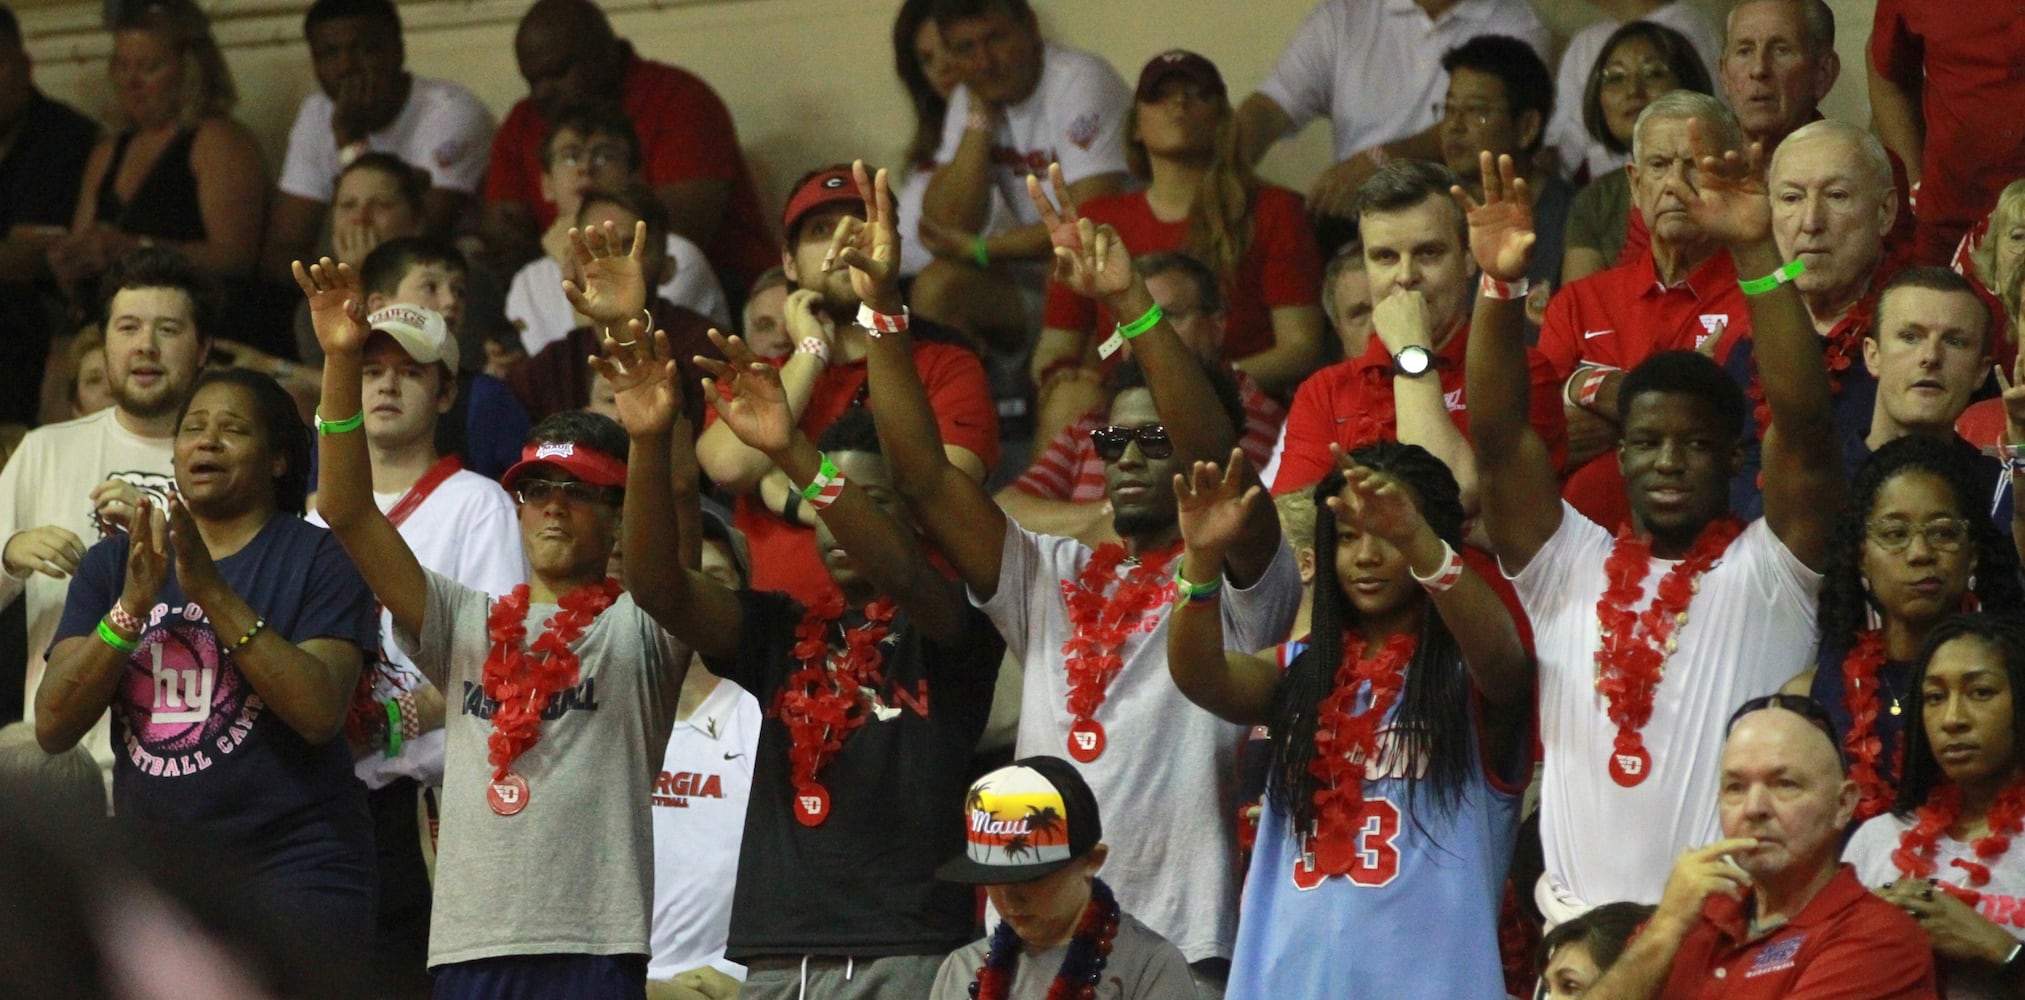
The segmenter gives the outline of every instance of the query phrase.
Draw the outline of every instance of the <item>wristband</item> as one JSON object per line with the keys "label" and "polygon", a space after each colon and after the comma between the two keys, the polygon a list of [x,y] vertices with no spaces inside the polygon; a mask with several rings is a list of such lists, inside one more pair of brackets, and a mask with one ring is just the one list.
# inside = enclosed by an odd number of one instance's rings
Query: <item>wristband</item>
{"label": "wristband", "polygon": [[1442,541],[1444,560],[1434,573],[1426,577],[1421,576],[1409,566],[1409,572],[1417,582],[1427,591],[1434,594],[1444,593],[1452,589],[1461,579],[1464,567],[1461,557],[1447,542]]}
{"label": "wristband", "polygon": [[2006,442],[1999,442],[1998,447],[1998,454],[2005,464],[2007,472],[2011,475],[2016,476],[2025,472],[2025,446],[2016,445]]}
{"label": "wristband", "polygon": [[972,258],[979,269],[990,269],[990,258],[985,235],[979,234],[973,238],[971,249]]}
{"label": "wristband", "polygon": [[1748,296],[1763,294],[1791,281],[1805,273],[1806,268],[1803,260],[1797,258],[1761,278],[1746,280],[1740,280],[1738,284],[1743,293]]}
{"label": "wristband", "polygon": [[1577,405],[1585,409],[1594,409],[1600,396],[1601,391],[1612,370],[1592,367],[1587,369],[1577,382],[1572,395]]}
{"label": "wristband", "polygon": [[402,720],[401,731],[404,738],[410,740],[418,739],[421,734],[420,715],[416,707],[413,692],[405,692],[396,698],[402,712]]}
{"label": "wristband", "polygon": [[1222,588],[1222,578],[1220,574],[1207,583],[1196,583],[1186,580],[1178,571],[1175,580],[1178,594],[1188,605],[1205,603],[1218,599]]}
{"label": "wristband", "polygon": [[385,757],[390,759],[399,755],[404,737],[404,730],[402,709],[398,700],[387,700],[383,705],[387,720]]}
{"label": "wristband", "polygon": [[263,630],[266,624],[264,618],[257,618],[253,626],[232,645],[231,651],[235,653],[244,647]]}
{"label": "wristband", "polygon": [[783,521],[791,525],[800,526],[799,509],[804,501],[800,492],[791,488],[786,495],[779,515]]}
{"label": "wristband", "polygon": [[1511,282],[1507,282],[1496,279],[1486,272],[1481,275],[1480,286],[1480,294],[1487,298],[1502,300],[1523,300],[1530,291],[1529,278],[1523,277]]}
{"label": "wristband", "polygon": [[114,627],[124,633],[129,633],[139,636],[144,630],[144,624],[140,619],[126,611],[123,606],[116,601],[106,616]]}
{"label": "wristband", "polygon": [[101,620],[97,626],[96,633],[101,640],[116,651],[124,655],[130,655],[138,649],[138,641],[128,640],[116,633],[108,622]]}
{"label": "wristband", "polygon": [[830,345],[821,338],[810,336],[802,339],[796,353],[814,355],[822,364],[827,365],[830,357]]}
{"label": "wristband", "polygon": [[1153,327],[1164,317],[1164,313],[1156,302],[1145,314],[1128,324],[1119,324],[1112,335],[1098,347],[1099,359],[1107,359],[1117,352],[1128,340],[1135,338]]}
{"label": "wristband", "polygon": [[827,455],[823,453],[818,473],[810,483],[801,490],[801,497],[817,511],[821,512],[836,501],[841,495],[844,483],[844,479],[838,469]]}
{"label": "wristband", "polygon": [[329,436],[359,430],[363,424],[364,413],[362,409],[358,414],[342,420],[328,421],[318,416],[315,420],[316,428],[320,436]]}
{"label": "wristband", "polygon": [[868,304],[861,303],[856,319],[857,323],[867,331],[869,336],[875,339],[886,333],[902,333],[908,331],[910,314],[904,305],[898,314],[889,314],[877,312]]}
{"label": "wristband", "polygon": [[[638,340],[624,340],[617,334],[627,332],[627,321],[622,321],[606,328],[605,337],[620,346],[630,347],[639,344]],[[654,329],[654,321],[651,313],[647,308],[642,308],[643,325],[641,337],[651,337]]]}

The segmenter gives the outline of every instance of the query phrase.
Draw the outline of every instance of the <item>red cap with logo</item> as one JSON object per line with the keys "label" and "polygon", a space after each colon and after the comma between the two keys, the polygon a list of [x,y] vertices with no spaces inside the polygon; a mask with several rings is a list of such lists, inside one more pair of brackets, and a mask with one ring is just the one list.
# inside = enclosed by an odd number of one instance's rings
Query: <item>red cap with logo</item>
{"label": "red cap with logo", "polygon": [[1135,93],[1135,102],[1150,103],[1157,99],[1159,86],[1171,76],[1181,76],[1197,84],[1209,95],[1221,98],[1227,96],[1227,89],[1218,69],[1210,60],[1199,54],[1185,50],[1175,49],[1157,55],[1146,64],[1139,79]]}
{"label": "red cap with logo", "polygon": [[847,204],[862,210],[864,202],[859,193],[850,166],[840,165],[818,171],[807,177],[789,196],[783,215],[783,231],[791,241],[801,220],[817,210],[836,205]]}
{"label": "red cap with logo", "polygon": [[519,479],[541,466],[551,466],[566,473],[583,482],[602,487],[625,487],[628,470],[625,461],[598,450],[585,443],[569,441],[528,442],[523,448],[521,460],[508,469],[501,478],[501,486],[511,493]]}

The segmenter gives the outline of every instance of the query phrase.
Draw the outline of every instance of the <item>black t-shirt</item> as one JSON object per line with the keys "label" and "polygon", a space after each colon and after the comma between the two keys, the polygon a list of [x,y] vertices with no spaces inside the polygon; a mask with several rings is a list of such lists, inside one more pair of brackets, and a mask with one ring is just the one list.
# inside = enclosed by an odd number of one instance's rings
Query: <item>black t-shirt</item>
{"label": "black t-shirt", "polygon": [[0,235],[18,224],[70,227],[87,159],[98,137],[98,125],[83,114],[38,92],[32,97],[20,135],[0,164]]}
{"label": "black t-shirt", "polygon": [[[872,713],[816,777],[831,798],[827,820],[807,828],[794,817],[788,732],[776,705],[779,687],[803,665],[791,654],[804,608],[782,593],[744,591],[740,654],[735,660],[705,659],[709,670],[751,691],[765,711],[752,781],[730,927],[728,957],[735,961],[759,955],[823,954],[869,956],[946,953],[972,939],[976,899],[971,887],[936,880],[935,868],[964,851],[963,804],[970,778],[969,763],[988,715],[1004,642],[983,614],[967,607],[961,646],[942,648],[914,629],[903,611],[892,620]],[[846,612],[844,626],[862,625],[862,615]]]}

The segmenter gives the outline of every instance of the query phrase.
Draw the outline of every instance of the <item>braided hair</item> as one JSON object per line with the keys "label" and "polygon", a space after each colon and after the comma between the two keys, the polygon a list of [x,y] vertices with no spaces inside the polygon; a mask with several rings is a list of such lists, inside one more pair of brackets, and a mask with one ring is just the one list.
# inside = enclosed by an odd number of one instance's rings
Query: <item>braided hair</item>
{"label": "braided hair", "polygon": [[[1917,704],[1924,704],[1920,697],[1931,661],[1940,647],[1959,639],[1975,639],[1992,648],[2002,664],[2012,692],[2012,723],[2014,767],[2025,744],[2018,741],[2018,734],[2025,733],[2025,618],[2017,614],[1956,614],[1942,621],[1930,632],[1919,653],[1910,682]],[[1916,718],[1908,725],[1902,771],[1893,813],[1908,820],[1925,803],[1934,788],[1948,781],[1934,756],[1922,718]]]}
{"label": "braided hair", "polygon": [[[1342,490],[1346,479],[1339,469],[1315,486],[1315,563],[1312,629],[1309,645],[1292,663],[1276,689],[1271,727],[1274,769],[1267,791],[1298,837],[1310,829],[1315,817],[1316,780],[1310,772],[1319,705],[1332,689],[1348,633],[1357,626],[1357,612],[1339,582],[1334,555],[1338,540],[1336,517],[1324,501]],[[1424,783],[1444,810],[1452,807],[1460,797],[1474,757],[1468,715],[1468,682],[1457,643],[1438,613],[1423,615],[1420,635],[1388,737],[1403,760],[1428,762],[1424,780],[1409,783],[1409,800]],[[1452,547],[1461,548],[1465,516],[1456,479],[1445,464],[1417,445],[1382,442],[1355,450],[1351,456],[1360,465],[1386,475],[1404,485],[1430,527]]]}
{"label": "braided hair", "polygon": [[2025,607],[2025,590],[2021,590],[2017,555],[2011,539],[1999,533],[1991,519],[1982,513],[1988,490],[1975,471],[1973,450],[1961,444],[1908,435],[1880,447],[1858,470],[1850,500],[1833,528],[1819,601],[1819,626],[1824,646],[1848,647],[1867,625],[1869,611],[1884,612],[1864,585],[1861,564],[1867,524],[1872,518],[1883,487],[1905,472],[1925,472],[1947,483],[1950,504],[1969,525],[1977,563],[1972,590],[1984,609],[2010,611]]}

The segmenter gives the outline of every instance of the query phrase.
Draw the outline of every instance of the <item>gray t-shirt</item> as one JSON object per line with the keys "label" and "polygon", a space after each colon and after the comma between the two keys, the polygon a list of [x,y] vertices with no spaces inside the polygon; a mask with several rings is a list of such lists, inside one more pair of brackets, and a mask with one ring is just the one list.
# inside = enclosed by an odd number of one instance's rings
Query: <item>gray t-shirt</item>
{"label": "gray t-shirt", "polygon": [[[1179,949],[1128,913],[1121,913],[1120,925],[1093,1000],[1195,1000],[1197,992],[1187,964]],[[969,1000],[969,988],[986,958],[990,940],[988,936],[951,953],[943,962],[928,1000]],[[1052,949],[1019,954],[1009,1000],[1044,1000],[1067,953],[1067,943]]]}
{"label": "gray t-shirt", "polygon": [[[449,702],[441,829],[428,962],[430,967],[502,956],[557,953],[607,955],[648,953],[653,879],[652,828],[648,799],[637,791],[654,775],[667,742],[690,653],[624,594],[571,647],[581,659],[579,683],[550,699],[538,741],[511,765],[528,785],[525,808],[514,816],[495,815],[487,801],[493,771],[487,759],[493,707],[482,694],[482,669],[490,647],[487,624],[491,598],[431,571],[421,636],[395,628],[395,641]],[[530,646],[558,606],[532,603],[526,619]]]}

